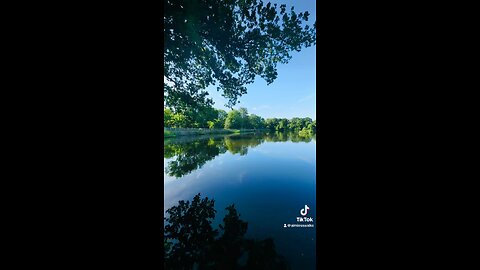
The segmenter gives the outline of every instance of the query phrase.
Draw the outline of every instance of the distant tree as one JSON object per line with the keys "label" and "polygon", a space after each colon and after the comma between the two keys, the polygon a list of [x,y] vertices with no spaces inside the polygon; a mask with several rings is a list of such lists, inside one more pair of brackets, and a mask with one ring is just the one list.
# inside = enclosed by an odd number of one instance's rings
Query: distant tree
{"label": "distant tree", "polygon": [[214,108],[209,106],[209,107],[206,108],[199,113],[199,122],[201,125],[201,127],[208,127],[207,121],[216,121],[214,120],[218,119],[218,111]]}
{"label": "distant tree", "polygon": [[212,122],[216,119],[217,119],[218,114],[216,109],[211,106],[196,106],[198,107],[193,107],[189,110],[183,113],[186,117],[191,128],[192,127],[203,128],[207,128],[208,126],[208,121],[212,121]]}
{"label": "distant tree", "polygon": [[316,133],[316,121],[317,120],[313,121],[307,125],[307,128],[310,132],[312,134]]}
{"label": "distant tree", "polygon": [[238,110],[233,109],[228,113],[223,110],[216,109],[210,106],[198,107],[186,113],[176,111],[175,113],[169,108],[164,108],[164,125],[167,127],[184,127],[189,128],[196,127],[207,128],[246,129],[268,129],[272,131],[278,131],[282,132],[291,131],[297,133],[306,128],[303,134],[308,131],[311,135],[316,133],[316,121],[308,117],[303,118],[295,117],[291,119],[281,118],[269,118],[265,120],[261,117],[254,114],[249,114],[247,109],[243,107]]}
{"label": "distant tree", "polygon": [[237,129],[241,128],[242,122],[242,118],[240,112],[236,110],[233,110],[229,112],[225,121],[225,129]]}
{"label": "distant tree", "polygon": [[172,127],[173,125],[173,116],[174,116],[172,111],[168,108],[164,108],[164,126],[167,127]]}
{"label": "distant tree", "polygon": [[173,116],[172,121],[173,127],[180,128],[184,128],[189,127],[190,122],[188,120],[183,114],[179,113],[175,113]]}
{"label": "distant tree", "polygon": [[260,129],[265,128],[265,124],[264,119],[259,116],[255,115],[256,114],[251,114],[250,116],[249,114],[248,120],[250,128],[256,129]]}
{"label": "distant tree", "polygon": [[308,127],[308,125],[312,123],[312,119],[308,117],[304,117],[306,118],[302,118],[302,128],[304,127]]}
{"label": "distant tree", "polygon": [[302,128],[302,120],[299,118],[297,117],[292,118],[289,122],[288,127],[289,130],[298,130]]}
{"label": "distant tree", "polygon": [[240,127],[241,129],[245,129],[250,128],[248,120],[248,111],[247,109],[242,107],[242,108],[239,109],[240,117],[241,118]]}
{"label": "distant tree", "polygon": [[208,93],[205,89],[216,82],[221,93],[228,101],[226,106],[231,108],[238,102],[238,98],[248,92],[245,85],[253,83],[257,75],[271,84],[277,77],[277,63],[286,64],[292,58],[290,53],[316,44],[316,23],[307,26],[309,12],[296,13],[293,6],[287,11],[286,5],[271,4],[256,0],[196,0],[164,0],[164,79],[164,93],[166,105],[173,107],[179,112],[185,113],[190,107],[212,105],[213,101],[208,97]]}
{"label": "distant tree", "polygon": [[288,129],[288,123],[289,125],[288,119],[282,118],[284,119],[281,119],[278,123],[276,130],[280,131],[284,131]]}
{"label": "distant tree", "polygon": [[226,120],[228,114],[224,110],[218,109],[217,112],[217,120],[215,126],[215,128],[223,128],[225,124],[225,120]]}
{"label": "distant tree", "polygon": [[210,129],[214,129],[215,127],[215,123],[219,120],[217,119],[213,121],[207,121],[208,127]]}
{"label": "distant tree", "polygon": [[269,118],[265,120],[265,127],[268,129],[273,130],[271,131],[276,130],[276,126],[278,125],[278,119],[274,118]]}

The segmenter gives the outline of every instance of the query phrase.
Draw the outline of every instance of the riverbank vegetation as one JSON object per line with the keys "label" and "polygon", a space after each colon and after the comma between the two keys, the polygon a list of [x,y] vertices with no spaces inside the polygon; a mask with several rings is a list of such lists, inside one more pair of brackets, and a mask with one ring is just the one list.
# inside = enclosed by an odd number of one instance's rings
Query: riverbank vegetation
{"label": "riverbank vegetation", "polygon": [[211,107],[207,107],[202,111],[196,110],[195,113],[184,113],[178,112],[174,113],[172,109],[164,108],[164,125],[166,128],[165,133],[167,138],[167,133],[175,135],[194,135],[220,133],[233,133],[247,131],[263,130],[285,132],[294,132],[304,136],[310,135],[316,133],[316,121],[308,117],[302,118],[295,117],[291,119],[281,118],[264,118],[254,114],[249,114],[246,108],[234,109],[227,113],[223,110]]}
{"label": "riverbank vegetation", "polygon": [[[196,129],[201,134],[206,134],[204,129],[209,129],[213,132],[231,132],[227,130],[249,130],[294,131],[305,135],[315,133],[316,123],[309,118],[278,119],[276,118],[266,119],[254,114],[249,114],[244,107],[234,111],[233,106],[237,104],[241,96],[247,94],[247,85],[253,83],[256,77],[260,77],[270,84],[277,80],[277,64],[288,64],[292,57],[291,52],[316,45],[316,22],[309,22],[309,11],[295,13],[293,5],[290,9],[284,4],[278,5],[255,0],[241,1],[195,1],[193,5],[186,5],[181,1],[165,1],[164,26],[164,127],[169,128],[185,128]],[[218,92],[228,101],[226,107],[233,110],[228,112],[212,107],[213,103],[206,88],[215,84]],[[165,137],[178,136],[179,132],[172,130],[166,130]]]}

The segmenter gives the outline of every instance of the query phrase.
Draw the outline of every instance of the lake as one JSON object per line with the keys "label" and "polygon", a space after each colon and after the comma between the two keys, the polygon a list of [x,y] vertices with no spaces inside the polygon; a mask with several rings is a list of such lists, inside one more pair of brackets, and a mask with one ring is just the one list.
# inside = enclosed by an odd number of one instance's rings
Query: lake
{"label": "lake", "polygon": [[[292,269],[315,269],[316,245],[316,135],[304,138],[293,133],[271,133],[210,136],[182,137],[164,140],[164,216],[167,209],[177,204],[181,200],[191,200],[198,192],[203,197],[214,198],[217,212],[213,227],[217,229],[227,211],[224,209],[233,203],[240,214],[240,218],[248,223],[246,237],[256,239],[273,238],[276,252],[285,257]],[[284,224],[313,224],[315,227],[284,227]],[[313,222],[307,221],[301,222],[296,219],[305,217],[313,218]],[[300,212],[307,205],[309,209],[306,215],[302,216]]]}

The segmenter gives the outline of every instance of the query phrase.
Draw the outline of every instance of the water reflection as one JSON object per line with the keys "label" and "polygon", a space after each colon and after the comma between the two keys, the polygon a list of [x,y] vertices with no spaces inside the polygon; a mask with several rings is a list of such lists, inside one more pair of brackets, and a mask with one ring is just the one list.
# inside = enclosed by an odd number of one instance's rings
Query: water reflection
{"label": "water reflection", "polygon": [[242,156],[247,155],[249,148],[253,148],[265,142],[283,142],[290,141],[296,143],[303,142],[307,143],[316,140],[316,134],[312,135],[302,136],[297,133],[292,133],[270,132],[271,133],[227,135],[215,136],[202,136],[182,137],[175,139],[164,140],[164,158],[169,159],[165,171],[166,174],[173,177],[179,178],[201,168],[206,162],[212,160],[217,156],[228,152]]}
{"label": "water reflection", "polygon": [[[214,201],[206,197],[202,199],[198,193],[191,202],[181,200],[179,204],[168,209],[165,220],[167,224],[164,228],[164,256],[165,260],[164,265],[165,269],[265,269],[291,269],[284,257],[276,252],[273,239],[269,238],[262,240],[246,239],[245,235],[248,229],[248,223],[240,219],[240,215],[233,204],[226,208],[227,212],[223,220],[223,224],[219,225],[220,230],[213,229],[211,225],[216,213],[214,206]],[[219,238],[220,231],[223,234]]]}

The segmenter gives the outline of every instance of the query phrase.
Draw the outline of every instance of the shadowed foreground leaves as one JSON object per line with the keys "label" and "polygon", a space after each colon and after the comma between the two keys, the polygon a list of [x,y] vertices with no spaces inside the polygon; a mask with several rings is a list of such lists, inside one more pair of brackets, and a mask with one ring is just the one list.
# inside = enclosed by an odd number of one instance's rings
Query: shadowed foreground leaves
{"label": "shadowed foreground leaves", "polygon": [[213,229],[211,223],[215,217],[214,200],[207,197],[201,199],[198,193],[191,202],[180,201],[178,205],[167,210],[166,225],[164,229],[165,269],[185,270],[190,269],[226,270],[231,269],[260,269],[264,270],[273,269],[278,270],[291,269],[283,257],[276,253],[273,240],[269,238],[261,241],[244,238],[248,228],[248,223],[240,219],[240,215],[233,204],[226,208],[227,212],[219,229]]}
{"label": "shadowed foreground leaves", "polygon": [[180,112],[187,112],[193,108],[203,108],[213,105],[213,99],[209,98],[208,87],[215,85],[220,94],[229,102],[225,105],[230,108],[237,104],[241,96],[247,93],[247,85],[253,83],[258,75],[270,85],[278,78],[277,64],[287,64],[292,58],[292,52],[316,45],[316,22],[309,22],[309,11],[295,13],[294,6],[288,7],[284,4],[278,5],[256,0],[243,0],[239,1],[225,0],[166,0],[164,4],[163,25],[164,55],[164,95],[166,105]]}

